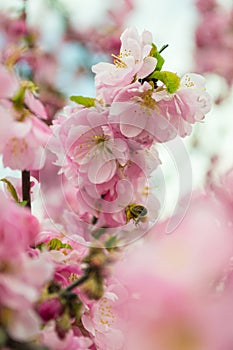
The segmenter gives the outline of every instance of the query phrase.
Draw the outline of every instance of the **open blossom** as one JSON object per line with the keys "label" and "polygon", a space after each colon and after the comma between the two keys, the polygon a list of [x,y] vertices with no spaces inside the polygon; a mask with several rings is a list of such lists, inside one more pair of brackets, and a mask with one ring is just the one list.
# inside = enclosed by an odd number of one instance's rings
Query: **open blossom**
{"label": "open blossom", "polygon": [[30,116],[28,119],[23,122],[17,121],[13,123],[9,138],[6,143],[2,151],[3,155],[3,164],[10,167],[12,169],[29,170],[33,169],[34,170],[40,169],[43,167],[45,160],[45,153],[44,149],[51,135],[51,131],[49,129],[46,124],[41,121],[34,116]]}
{"label": "open blossom", "polygon": [[12,71],[8,71],[4,66],[0,66],[0,80],[6,83],[6,89],[1,92],[0,110],[1,116],[5,119],[0,128],[0,135],[4,135],[1,138],[0,150],[3,155],[3,164],[13,169],[26,170],[34,170],[42,168],[44,164],[44,149],[52,132],[47,125],[39,119],[45,119],[47,118],[45,110],[41,103],[33,94],[30,90],[32,85],[28,82],[22,82],[20,83]]}
{"label": "open blossom", "polygon": [[121,37],[121,41],[122,43],[120,53],[115,59],[113,64],[103,62],[93,66],[92,70],[96,75],[95,81],[97,89],[97,98],[103,98],[106,103],[111,103],[116,94],[124,87],[131,83],[136,79],[142,79],[152,73],[155,68],[157,62],[156,58],[149,56],[152,48],[152,36],[150,32],[144,31],[141,36],[140,36],[135,28],[130,28],[125,30]]}
{"label": "open blossom", "polygon": [[0,248],[0,261],[6,261],[11,260],[13,256],[15,260],[22,252],[23,252],[28,250],[30,245],[33,245],[37,235],[39,231],[39,224],[36,218],[26,209],[20,207],[13,202],[5,198],[3,193],[0,193],[1,202],[0,219],[0,239],[1,243]]}
{"label": "open blossom", "polygon": [[178,90],[173,94],[168,94],[163,92],[155,94],[154,97],[158,103],[158,108],[160,109],[161,115],[165,117],[177,131],[180,136],[184,137],[191,132],[191,128],[190,124],[197,122],[199,122],[204,119],[206,113],[210,112],[211,104],[211,100],[210,96],[207,92],[205,86],[205,79],[201,75],[190,73],[182,77]]}
{"label": "open blossom", "polygon": [[[108,112],[99,112],[94,108],[89,109],[85,108],[78,111],[70,115],[70,117],[61,124],[55,124],[55,133],[58,137],[56,146],[51,148],[59,157],[57,164],[63,168],[67,177],[72,179],[77,182],[79,177],[83,179],[83,182],[90,182],[94,184],[99,184],[110,181],[117,171],[118,166],[124,166],[128,160],[128,148],[126,143],[122,140],[118,138],[114,138],[112,131],[107,118]],[[61,145],[59,143],[60,139]]]}
{"label": "open blossom", "polygon": [[147,147],[151,146],[153,142],[166,142],[173,138],[178,134],[183,137],[191,133],[191,128],[190,124],[192,124],[203,119],[205,115],[210,109],[211,104],[209,95],[205,89],[205,80],[202,76],[195,74],[186,74],[181,80],[180,85],[177,91],[173,93],[168,93],[166,89],[162,88],[153,89],[151,85],[146,82],[142,85],[137,82],[126,87],[119,92],[112,103],[110,110],[110,118],[119,128],[120,133],[125,137],[136,141]]}
{"label": "open blossom", "polygon": [[117,95],[112,104],[110,110],[110,117],[117,129],[118,126],[120,132],[124,137],[129,138],[149,148],[155,141],[163,142],[175,137],[176,133],[175,129],[169,122],[166,117],[161,114],[155,99],[153,97],[153,89],[149,83],[145,82],[143,85],[136,83],[130,85],[124,89]]}
{"label": "open blossom", "polygon": [[126,320],[127,316],[127,310],[128,294],[126,289],[116,281],[109,280],[104,296],[100,300],[95,303],[90,303],[82,317],[82,322],[85,329],[89,332],[92,339],[97,348],[103,350],[119,350],[124,348],[124,341],[125,343],[124,335],[127,328],[127,324]]}

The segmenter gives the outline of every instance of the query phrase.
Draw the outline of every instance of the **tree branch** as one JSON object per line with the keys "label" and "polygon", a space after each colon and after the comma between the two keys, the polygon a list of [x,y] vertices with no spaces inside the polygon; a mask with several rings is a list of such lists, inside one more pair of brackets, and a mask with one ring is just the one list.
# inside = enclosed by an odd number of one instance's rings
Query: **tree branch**
{"label": "tree branch", "polygon": [[26,170],[25,170],[23,171],[22,172],[22,199],[27,202],[26,206],[29,208],[31,208],[31,204],[30,189],[30,172]]}

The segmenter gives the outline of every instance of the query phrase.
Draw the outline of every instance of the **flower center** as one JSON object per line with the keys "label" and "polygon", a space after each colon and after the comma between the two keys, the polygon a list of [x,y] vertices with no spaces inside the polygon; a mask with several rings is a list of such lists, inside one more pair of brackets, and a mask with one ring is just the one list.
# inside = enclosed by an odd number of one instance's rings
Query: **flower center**
{"label": "flower center", "polygon": [[185,85],[188,89],[189,87],[193,87],[196,85],[194,83],[188,75],[186,75],[185,80],[184,86]]}
{"label": "flower center", "polygon": [[153,90],[152,92],[152,90],[148,90],[144,92],[143,92],[141,96],[142,100],[142,101],[139,103],[143,106],[147,108],[154,109],[156,108],[156,102],[152,97]]}
{"label": "flower center", "polygon": [[110,304],[109,303],[107,298],[103,298],[100,300],[99,309],[100,315],[99,320],[100,324],[105,325],[109,327],[113,325],[115,321],[116,316],[112,310],[112,305]]}
{"label": "flower center", "polygon": [[96,144],[98,145],[104,142],[109,140],[109,137],[103,134],[101,135],[96,135],[92,136],[93,139]]}
{"label": "flower center", "polygon": [[113,62],[116,67],[119,68],[127,68],[127,66],[125,62],[124,62],[122,58],[123,56],[121,52],[119,55],[112,54],[112,58],[113,57],[115,58]]}

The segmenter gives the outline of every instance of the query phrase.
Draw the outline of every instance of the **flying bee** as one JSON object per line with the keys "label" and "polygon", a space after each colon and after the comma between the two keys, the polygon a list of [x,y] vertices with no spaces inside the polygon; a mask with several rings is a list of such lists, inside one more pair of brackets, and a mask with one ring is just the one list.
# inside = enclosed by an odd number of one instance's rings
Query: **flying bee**
{"label": "flying bee", "polygon": [[130,204],[125,208],[126,222],[127,223],[132,219],[137,226],[140,221],[145,223],[146,219],[147,213],[148,212],[146,208],[143,206],[139,204],[133,204],[135,203],[131,204]]}

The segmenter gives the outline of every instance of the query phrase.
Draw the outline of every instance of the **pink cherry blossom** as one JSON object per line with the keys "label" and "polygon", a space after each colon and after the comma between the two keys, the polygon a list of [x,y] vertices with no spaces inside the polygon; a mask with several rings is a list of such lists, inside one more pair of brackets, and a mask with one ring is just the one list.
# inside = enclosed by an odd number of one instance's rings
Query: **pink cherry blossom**
{"label": "pink cherry blossom", "polygon": [[183,137],[191,133],[191,128],[190,124],[192,124],[203,119],[206,113],[208,113],[211,107],[211,100],[209,95],[206,91],[205,86],[205,80],[202,76],[195,74],[191,73],[185,75],[181,80],[179,89],[173,94],[168,94],[164,91],[160,92],[154,94],[154,97],[158,103],[158,107],[161,113],[170,123],[178,133],[178,134]]}
{"label": "pink cherry blossom", "polygon": [[124,348],[125,338],[125,331],[127,328],[127,310],[128,294],[126,289],[120,284],[110,280],[104,295],[99,301],[93,304],[89,305],[89,309],[88,312],[83,314],[82,318],[82,322],[86,330],[88,330],[96,346],[104,350],[119,350]]}
{"label": "pink cherry blossom", "polygon": [[5,166],[8,166],[12,169],[29,170],[34,169],[32,170],[40,169],[43,167],[45,160],[45,153],[44,149],[50,137],[51,132],[47,125],[32,115],[31,117],[24,121],[25,122],[16,121],[13,123],[9,138],[7,141],[3,150],[3,162]]}
{"label": "pink cherry blossom", "polygon": [[31,215],[27,209],[23,208],[8,200],[1,193],[1,203],[0,234],[1,238],[0,261],[0,322],[8,331],[13,338],[19,340],[30,340],[39,332],[40,320],[34,309],[34,304],[40,296],[40,292],[45,283],[47,283],[52,276],[53,272],[53,266],[49,263],[45,257],[39,255],[30,257],[28,253],[30,245],[34,245],[36,235],[38,234],[39,226],[37,219]]}
{"label": "pink cherry blossom", "polygon": [[64,168],[67,175],[69,170],[74,181],[78,181],[78,177],[82,177],[84,181],[88,181],[94,184],[100,184],[109,181],[116,173],[118,166],[124,166],[128,159],[128,151],[127,144],[122,140],[117,138],[115,139],[108,121],[106,112],[100,112],[94,109],[82,109],[72,115],[64,122],[59,126],[55,125],[54,130],[62,142],[62,154],[61,151],[61,145],[57,144],[55,147],[55,153],[60,154],[60,159],[57,163]]}
{"label": "pink cherry blossom", "polygon": [[156,90],[153,90],[150,84],[146,82],[142,85],[135,83],[121,90],[112,103],[110,110],[110,117],[113,123],[119,124],[120,131],[125,137],[130,138],[148,147],[155,141],[164,142],[176,137],[177,133],[181,136],[185,136],[191,132],[191,124],[197,121],[201,121],[210,109],[210,96],[205,90],[205,81],[202,76],[195,74],[187,74],[181,80],[180,86],[176,92],[171,94],[160,87]]}
{"label": "pink cherry blossom", "polygon": [[25,102],[27,106],[30,110],[31,112],[37,116],[42,119],[47,119],[47,116],[46,111],[43,105],[40,101],[39,99],[35,98],[35,97],[31,92],[27,90],[25,93]]}
{"label": "pink cherry blossom", "polygon": [[110,110],[110,116],[112,123],[118,127],[120,132],[122,135],[148,147],[150,147],[154,141],[164,142],[176,136],[176,130],[170,123],[166,115],[165,116],[161,113],[153,94],[152,86],[146,82],[142,85],[139,83],[132,84],[124,89],[121,90],[112,103]]}
{"label": "pink cherry blossom", "polygon": [[[0,235],[1,239],[0,254],[0,261],[7,261],[13,257],[15,258],[23,252],[27,250],[31,244],[33,245],[36,237],[39,231],[39,224],[37,220],[27,209],[19,207],[16,203],[6,199],[2,193],[0,195],[1,199],[1,203],[0,220],[1,224]],[[17,245],[14,243],[17,242]]]}
{"label": "pink cherry blossom", "polygon": [[106,103],[111,103],[116,94],[124,87],[133,82],[135,77],[138,79],[142,79],[152,73],[155,68],[157,61],[155,58],[150,56],[150,52],[152,48],[152,36],[150,32],[144,31],[140,37],[135,28],[129,28],[124,31],[121,37],[121,41],[122,43],[120,53],[119,55],[115,57],[114,64],[108,63],[99,63],[91,68],[95,74],[96,73],[95,81],[97,89],[97,98],[103,98]]}
{"label": "pink cherry blossom", "polygon": [[[34,170],[42,168],[44,164],[44,149],[51,134],[49,127],[38,118],[46,119],[47,116],[43,106],[39,100],[35,98],[30,90],[31,83],[25,82],[20,83],[13,71],[11,72],[1,65],[0,67],[3,77],[3,81],[6,80],[6,89],[2,96],[0,103],[0,110],[4,117],[5,121],[0,129],[0,134],[3,134],[1,141],[0,149],[3,154],[3,164],[13,169],[26,170]],[[24,101],[20,101],[22,97]]]}

